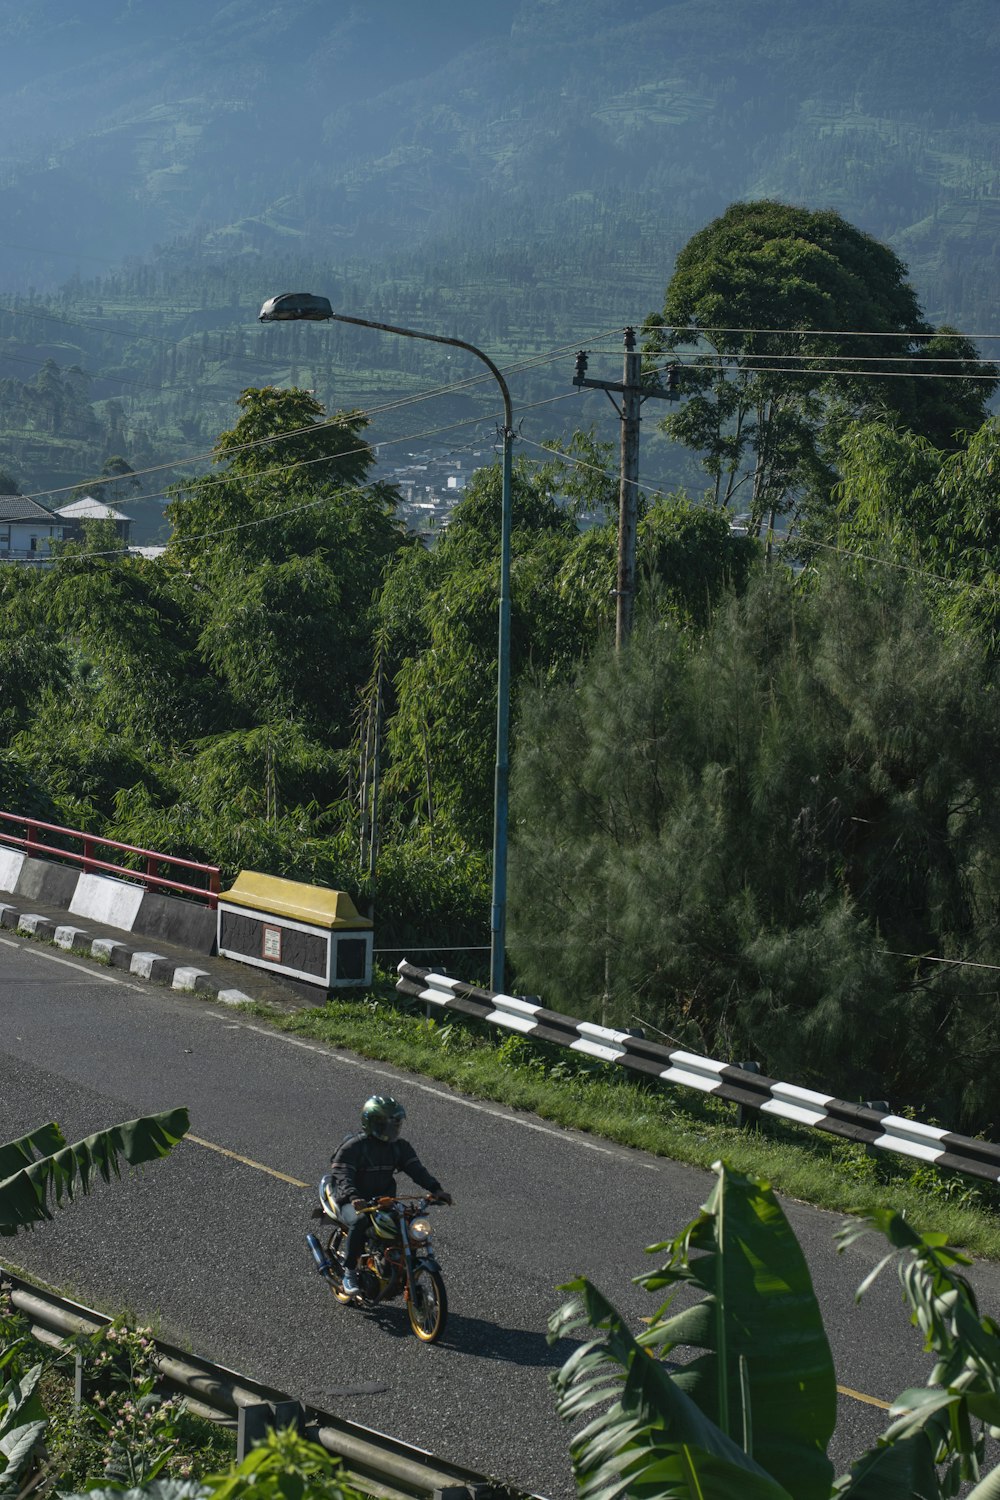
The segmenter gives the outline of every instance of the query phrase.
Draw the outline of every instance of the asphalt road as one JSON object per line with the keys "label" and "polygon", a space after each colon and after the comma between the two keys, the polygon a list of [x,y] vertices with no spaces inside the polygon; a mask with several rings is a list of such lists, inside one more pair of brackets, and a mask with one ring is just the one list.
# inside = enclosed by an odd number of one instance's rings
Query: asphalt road
{"label": "asphalt road", "polygon": [[[150,1321],[163,1337],[328,1410],[550,1498],[572,1495],[567,1429],[557,1419],[547,1377],[569,1350],[546,1344],[546,1319],[561,1297],[555,1287],[578,1273],[589,1274],[636,1325],[655,1304],[629,1280],[651,1264],[642,1247],[676,1233],[695,1213],[711,1184],[707,1174],[556,1128],[533,1117],[470,1100],[422,1078],[275,1033],[233,1011],[5,937],[0,940],[0,1140],[56,1118],[71,1139],[135,1115],[185,1103],[191,1111],[191,1136],[168,1158],[67,1207],[54,1221],[3,1245],[6,1260],[92,1306]],[[402,1302],[369,1314],[339,1306],[314,1272],[304,1240],[317,1181],[335,1144],[355,1125],[360,1104],[373,1091],[393,1092],[409,1110],[407,1135],[456,1200],[436,1213],[436,1237],[452,1310],[443,1342],[427,1348],[411,1337]],[[876,1405],[924,1378],[927,1365],[891,1274],[880,1279],[859,1310],[852,1294],[882,1249],[873,1237],[839,1256],[832,1241],[839,1217],[793,1203],[786,1208],[807,1254],[843,1388],[833,1456],[839,1472],[883,1429],[886,1414]],[[1000,1310],[1000,1268],[984,1263],[973,1272],[984,1310]]]}

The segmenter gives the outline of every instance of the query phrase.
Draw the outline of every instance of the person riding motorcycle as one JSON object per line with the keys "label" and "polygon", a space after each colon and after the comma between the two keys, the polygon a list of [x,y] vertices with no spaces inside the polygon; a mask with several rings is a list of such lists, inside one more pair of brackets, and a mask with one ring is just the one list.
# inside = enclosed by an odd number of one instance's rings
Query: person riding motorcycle
{"label": "person riding motorcycle", "polygon": [[334,1201],[339,1219],[348,1227],[342,1284],[345,1293],[352,1297],[359,1292],[356,1271],[369,1229],[369,1217],[358,1211],[366,1201],[381,1196],[396,1196],[395,1173],[402,1170],[439,1202],[451,1203],[451,1197],[421,1162],[411,1144],[399,1137],[406,1109],[391,1096],[375,1095],[366,1100],[361,1113],[361,1130],[346,1137],[336,1149],[320,1188],[321,1197]]}

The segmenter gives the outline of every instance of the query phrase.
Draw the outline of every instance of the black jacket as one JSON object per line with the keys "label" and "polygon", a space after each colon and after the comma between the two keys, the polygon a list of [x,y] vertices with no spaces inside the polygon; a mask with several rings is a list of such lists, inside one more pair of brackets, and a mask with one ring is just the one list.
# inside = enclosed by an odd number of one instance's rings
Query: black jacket
{"label": "black jacket", "polygon": [[404,1171],[417,1184],[433,1194],[441,1191],[441,1184],[421,1163],[413,1147],[405,1140],[385,1142],[359,1132],[346,1138],[337,1149],[331,1161],[332,1190],[338,1206],[353,1199],[396,1195],[395,1172]]}

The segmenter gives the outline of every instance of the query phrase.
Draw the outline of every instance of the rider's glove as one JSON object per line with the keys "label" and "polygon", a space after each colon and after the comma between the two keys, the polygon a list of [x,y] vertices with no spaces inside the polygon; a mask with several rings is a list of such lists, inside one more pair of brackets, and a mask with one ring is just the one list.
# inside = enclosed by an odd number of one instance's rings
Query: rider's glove
{"label": "rider's glove", "polygon": [[444,1204],[451,1205],[453,1201],[451,1195],[442,1190],[433,1195],[436,1201]]}

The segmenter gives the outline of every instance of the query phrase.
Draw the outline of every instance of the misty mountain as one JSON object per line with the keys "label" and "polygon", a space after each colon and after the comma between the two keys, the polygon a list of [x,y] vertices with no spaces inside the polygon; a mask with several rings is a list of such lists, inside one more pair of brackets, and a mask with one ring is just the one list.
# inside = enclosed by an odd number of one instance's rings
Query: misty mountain
{"label": "misty mountain", "polygon": [[472,205],[538,204],[548,232],[557,232],[561,205],[578,193],[634,192],[645,214],[690,233],[735,198],[770,194],[830,207],[923,260],[928,218],[967,239],[996,199],[1000,17],[993,1],[837,0],[823,7],[796,0],[508,0],[474,6],[463,0],[365,0],[331,5],[328,0],[202,0],[91,0],[82,8],[61,0],[6,0],[0,7],[0,38],[8,82],[0,95],[0,288],[51,287],[193,233],[210,245],[224,229],[237,245],[277,251],[289,237],[307,249],[392,250],[394,238],[445,234]]}
{"label": "misty mountain", "polygon": [[[360,315],[454,331],[507,359],[573,342],[589,330],[638,320],[660,305],[676,251],[734,199],[768,196],[838,211],[902,255],[928,317],[978,332],[995,326],[1000,187],[1000,13],[992,0],[832,0],[822,8],[802,0],[382,0],[175,0],[168,8],[151,0],[0,0],[0,45],[5,64],[0,108],[0,378],[24,382],[48,360],[85,371],[93,403],[125,402],[124,437],[146,456],[201,445],[225,424],[241,382],[296,377],[338,405],[449,373],[430,350],[382,350],[324,330],[289,329],[270,339],[252,326],[262,296],[296,286],[325,292]],[[10,444],[0,400],[0,464],[55,483],[82,459]],[[549,390],[540,376],[529,387],[535,398]]]}

